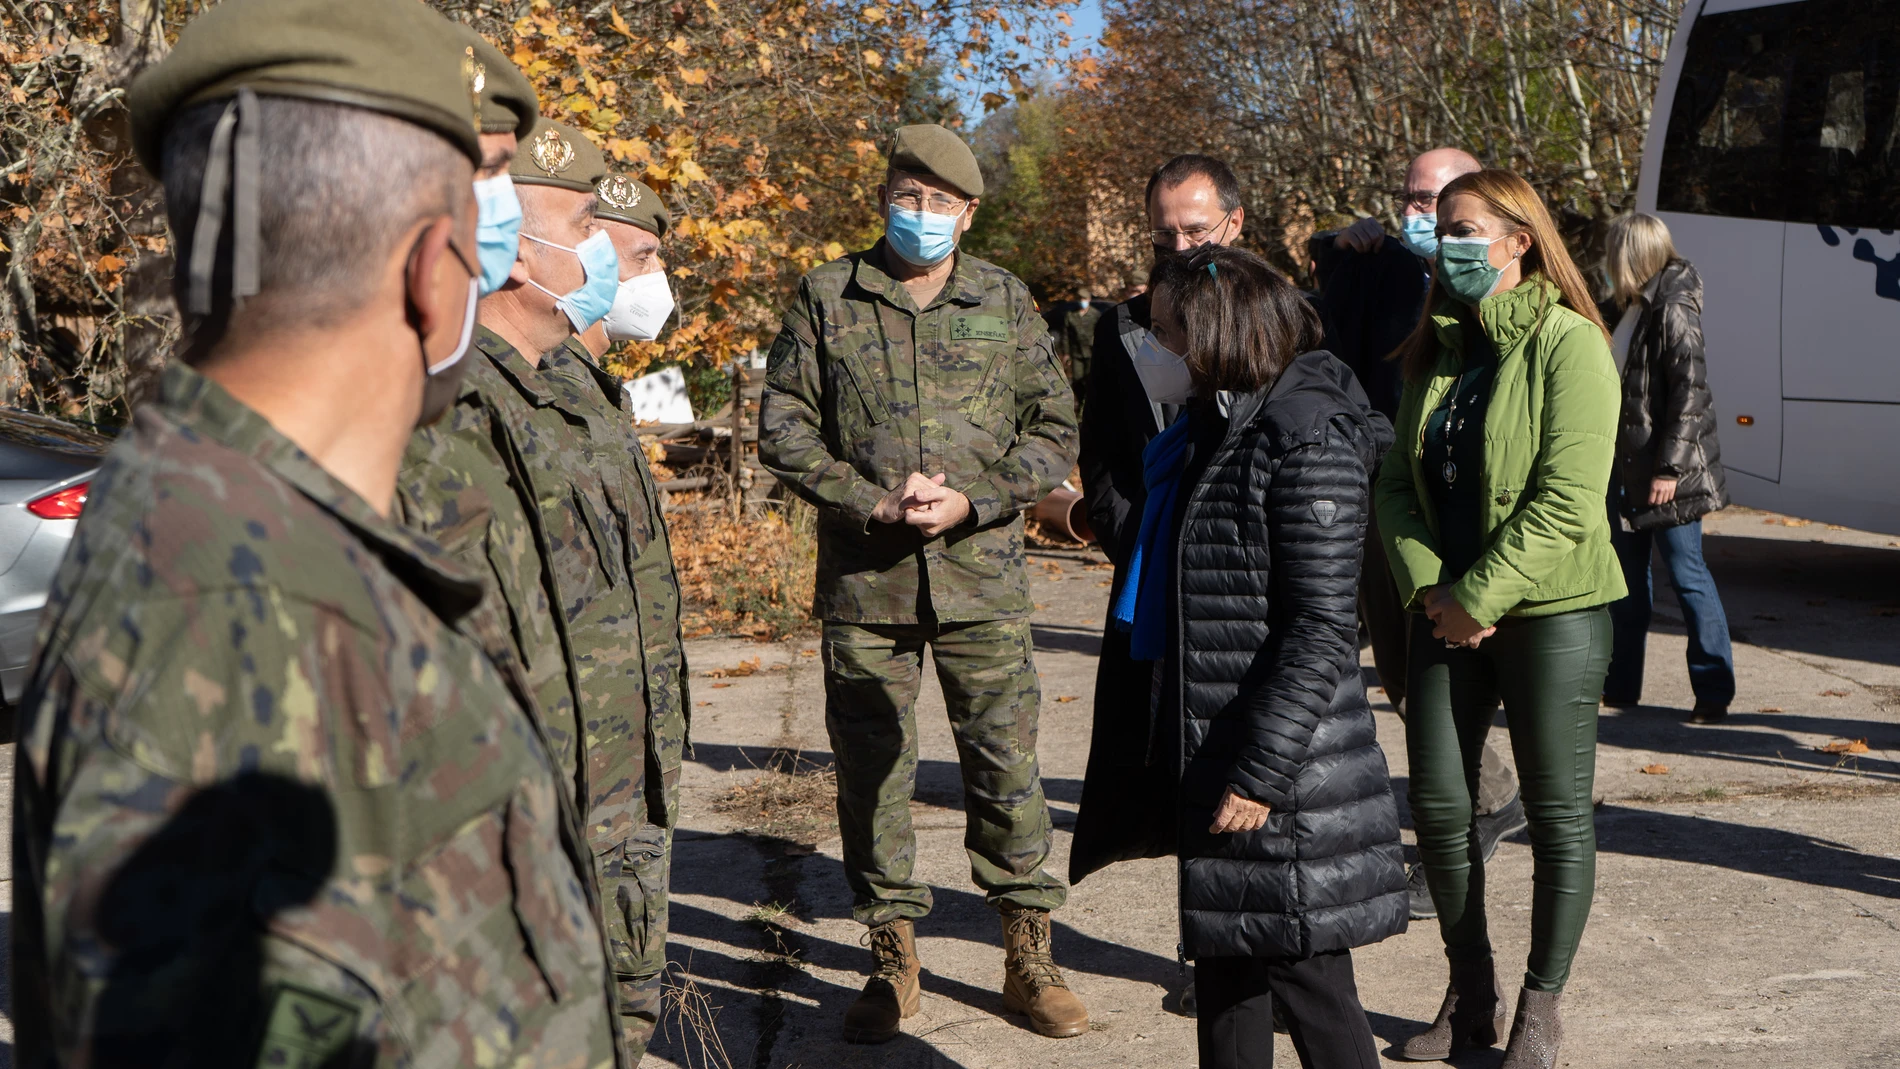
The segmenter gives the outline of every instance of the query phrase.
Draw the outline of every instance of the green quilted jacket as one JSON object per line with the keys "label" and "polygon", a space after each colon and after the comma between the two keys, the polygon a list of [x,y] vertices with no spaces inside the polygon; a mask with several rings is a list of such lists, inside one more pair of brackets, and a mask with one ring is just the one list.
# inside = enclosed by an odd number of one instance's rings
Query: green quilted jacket
{"label": "green quilted jacket", "polygon": [[1434,310],[1433,320],[1440,345],[1438,361],[1427,381],[1406,385],[1396,421],[1396,440],[1376,476],[1375,508],[1392,571],[1410,610],[1420,611],[1425,590],[1450,581],[1457,601],[1481,624],[1489,626],[1505,615],[1540,616],[1603,605],[1627,593],[1611,544],[1605,500],[1613,462],[1620,401],[1617,372],[1604,333],[1584,316],[1559,304],[1559,289],[1539,276],[1479,303],[1479,320],[1500,357],[1485,421],[1482,532],[1487,551],[1464,576],[1446,575],[1437,550],[1437,526],[1421,462],[1426,416],[1437,408],[1463,370],[1463,327],[1449,301]]}

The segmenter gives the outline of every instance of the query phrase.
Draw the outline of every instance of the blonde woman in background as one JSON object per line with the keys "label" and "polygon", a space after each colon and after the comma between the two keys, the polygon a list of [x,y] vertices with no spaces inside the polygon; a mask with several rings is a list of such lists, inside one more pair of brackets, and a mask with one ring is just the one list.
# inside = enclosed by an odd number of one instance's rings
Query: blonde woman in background
{"label": "blonde woman in background", "polygon": [[1684,615],[1688,635],[1687,666],[1694,699],[1691,723],[1709,724],[1722,722],[1736,689],[1726,613],[1703,555],[1701,517],[1728,504],[1711,393],[1707,380],[1701,324],[1702,284],[1694,266],[1678,255],[1666,225],[1653,215],[1632,213],[1613,220],[1608,231],[1605,266],[1613,286],[1613,310],[1620,314],[1613,349],[1621,367],[1622,399],[1615,473],[1608,493],[1614,544],[1630,595],[1611,606],[1614,634],[1611,665],[1603,688],[1606,704],[1639,705],[1652,600],[1651,546],[1658,550]]}

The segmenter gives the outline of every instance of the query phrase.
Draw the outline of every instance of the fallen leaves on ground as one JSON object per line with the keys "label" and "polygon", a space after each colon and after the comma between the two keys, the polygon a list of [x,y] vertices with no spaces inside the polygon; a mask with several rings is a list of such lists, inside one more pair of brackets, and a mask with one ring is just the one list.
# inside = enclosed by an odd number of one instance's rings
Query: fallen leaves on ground
{"label": "fallen leaves on ground", "polygon": [[1643,766],[1640,770],[1641,773],[1651,775],[1666,775],[1670,773],[1670,767],[1666,765],[1658,763],[1653,763]]}
{"label": "fallen leaves on ground", "polygon": [[1827,689],[1818,693],[1822,696],[1835,697],[1845,697],[1850,695],[1850,691],[1839,689]]}
{"label": "fallen leaves on ground", "polygon": [[1783,707],[1777,706],[1766,706],[1757,710],[1761,713],[1780,713],[1784,712]]}
{"label": "fallen leaves on ground", "polygon": [[1853,740],[1837,740],[1815,747],[1815,751],[1830,754],[1861,754],[1869,752],[1870,748],[1864,738]]}
{"label": "fallen leaves on ground", "polygon": [[757,673],[760,669],[760,657],[755,657],[747,661],[742,661],[738,665],[727,668],[716,668],[701,673],[704,678],[723,679],[747,677]]}
{"label": "fallen leaves on ground", "polygon": [[1057,696],[1054,700],[1059,703],[1069,703],[1078,700],[1077,696],[1071,695],[1065,695],[1061,696]]}

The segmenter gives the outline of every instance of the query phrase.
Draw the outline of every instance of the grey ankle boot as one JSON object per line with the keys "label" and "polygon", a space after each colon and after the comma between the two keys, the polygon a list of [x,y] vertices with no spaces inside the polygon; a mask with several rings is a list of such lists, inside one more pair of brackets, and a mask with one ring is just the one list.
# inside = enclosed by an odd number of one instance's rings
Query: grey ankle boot
{"label": "grey ankle boot", "polygon": [[1521,989],[1502,1069],[1554,1069],[1563,1034],[1559,1009],[1561,993]]}
{"label": "grey ankle boot", "polygon": [[1498,1043],[1504,1020],[1504,1002],[1496,978],[1493,960],[1488,957],[1478,961],[1453,964],[1450,984],[1436,1019],[1428,1030],[1408,1040],[1399,1052],[1404,1059],[1417,1061],[1443,1061],[1471,1046],[1488,1047]]}

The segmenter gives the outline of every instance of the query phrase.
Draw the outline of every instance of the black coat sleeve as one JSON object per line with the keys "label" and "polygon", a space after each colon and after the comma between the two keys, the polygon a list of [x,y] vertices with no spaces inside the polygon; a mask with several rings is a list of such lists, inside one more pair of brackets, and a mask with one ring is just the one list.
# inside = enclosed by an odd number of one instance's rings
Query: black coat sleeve
{"label": "black coat sleeve", "polygon": [[1666,294],[1659,310],[1661,317],[1660,373],[1663,379],[1660,410],[1655,413],[1655,473],[1660,476],[1679,477],[1697,467],[1697,444],[1710,403],[1701,321],[1701,280],[1692,276]]}
{"label": "black coat sleeve", "polygon": [[[1100,545],[1117,567],[1124,566],[1138,532],[1145,495],[1141,454],[1149,436],[1140,429],[1153,424],[1147,412],[1147,399],[1121,340],[1118,314],[1112,311],[1100,317],[1094,333],[1086,392],[1090,402],[1084,407],[1080,431],[1080,466],[1088,518]],[[1140,422],[1130,422],[1133,404],[1141,405]]]}
{"label": "black coat sleeve", "polygon": [[1244,715],[1248,722],[1229,782],[1238,793],[1274,808],[1286,807],[1318,721],[1330,709],[1345,673],[1357,669],[1357,584],[1368,510],[1367,470],[1358,449],[1333,427],[1318,441],[1296,447],[1284,456],[1266,493],[1266,522],[1271,548],[1270,604],[1274,605],[1275,633],[1268,638],[1270,667],[1256,687],[1233,702],[1227,715]]}

